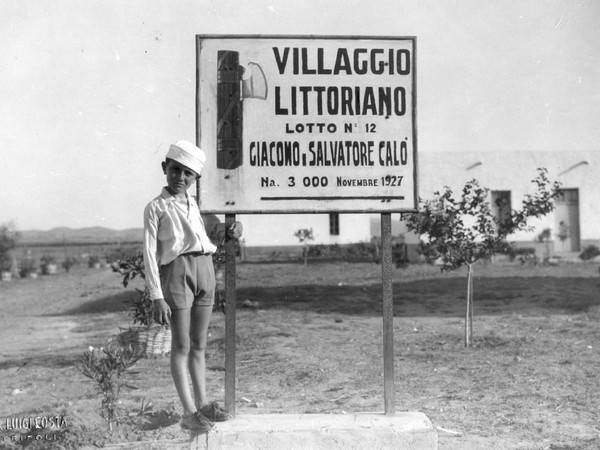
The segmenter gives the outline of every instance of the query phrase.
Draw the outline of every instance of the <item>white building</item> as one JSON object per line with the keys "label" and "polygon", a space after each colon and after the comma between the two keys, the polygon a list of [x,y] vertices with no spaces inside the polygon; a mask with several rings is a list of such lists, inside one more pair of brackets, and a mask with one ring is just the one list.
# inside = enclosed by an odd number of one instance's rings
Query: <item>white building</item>
{"label": "white building", "polygon": [[[434,193],[448,186],[458,193],[467,181],[474,178],[491,191],[490,201],[500,196],[508,198],[513,208],[519,208],[525,195],[534,192],[536,188],[530,181],[538,175],[537,168],[546,167],[550,181],[560,181],[563,195],[556,203],[556,209],[543,219],[531,223],[535,228],[534,232],[517,234],[512,238],[521,246],[533,246],[537,236],[543,229],[550,228],[555,253],[576,253],[589,245],[599,245],[600,241],[600,183],[600,151],[574,152],[423,152],[418,155],[418,191],[421,198],[430,199]],[[380,235],[379,214],[296,214],[292,215],[241,215],[237,218],[244,223],[246,245],[250,254],[258,250],[262,253],[298,250],[299,241],[293,234],[299,228],[312,228],[315,240],[310,244],[344,244],[371,241],[372,237]],[[403,225],[399,219],[399,214],[394,214],[392,235],[403,236],[408,245],[417,243],[416,237],[405,234]],[[556,237],[562,221],[566,225],[567,239],[562,241]]]}

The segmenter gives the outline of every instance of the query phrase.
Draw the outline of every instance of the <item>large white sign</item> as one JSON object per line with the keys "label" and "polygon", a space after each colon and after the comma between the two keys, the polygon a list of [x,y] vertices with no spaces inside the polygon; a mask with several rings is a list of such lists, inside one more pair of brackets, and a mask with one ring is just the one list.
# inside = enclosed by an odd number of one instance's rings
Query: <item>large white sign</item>
{"label": "large white sign", "polygon": [[198,144],[207,153],[207,163],[201,178],[201,201],[203,211],[218,213],[380,212],[413,211],[417,204],[416,179],[417,155],[415,69],[415,38],[363,37],[358,38],[324,37],[197,36],[198,75],[197,96]]}

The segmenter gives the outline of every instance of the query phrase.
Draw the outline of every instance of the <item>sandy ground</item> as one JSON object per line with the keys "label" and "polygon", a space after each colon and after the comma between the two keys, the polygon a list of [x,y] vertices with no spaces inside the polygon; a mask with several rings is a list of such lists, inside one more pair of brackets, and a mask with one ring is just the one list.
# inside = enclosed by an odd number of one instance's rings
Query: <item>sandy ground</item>
{"label": "sandy ground", "polygon": [[[394,272],[396,410],[421,411],[431,419],[439,434],[440,449],[600,449],[597,376],[600,365],[600,299],[597,266],[579,266],[575,268],[530,269],[526,278],[521,268],[503,269],[480,268],[476,289],[475,348],[466,350],[462,345],[462,300],[465,282],[460,273],[440,276],[438,271],[420,268]],[[333,413],[383,410],[381,334],[380,266],[363,263],[346,265],[326,264],[305,268],[298,264],[238,266],[238,302],[248,300],[255,306],[238,310],[236,414],[279,413]],[[177,425],[180,409],[170,378],[167,358],[146,359],[138,363],[134,384],[140,389],[122,392],[123,423],[111,434],[99,414],[99,401],[91,383],[74,368],[74,361],[90,346],[101,346],[132,323],[123,301],[132,295],[134,286],[124,290],[118,277],[108,269],[76,269],[72,273],[0,283],[0,421],[10,417],[62,415],[70,423],[55,448],[74,448],[159,439],[171,440],[185,438]],[[216,311],[209,332],[208,389],[216,400],[223,400],[224,317]]]}

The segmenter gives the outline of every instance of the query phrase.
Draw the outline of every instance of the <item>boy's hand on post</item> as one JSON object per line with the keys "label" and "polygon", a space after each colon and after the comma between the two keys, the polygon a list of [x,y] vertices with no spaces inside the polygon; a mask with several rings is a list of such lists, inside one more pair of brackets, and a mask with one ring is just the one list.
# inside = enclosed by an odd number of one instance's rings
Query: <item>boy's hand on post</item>
{"label": "boy's hand on post", "polygon": [[243,231],[243,227],[241,223],[239,222],[234,222],[227,230],[227,232],[228,236],[233,238],[238,239],[242,236]]}
{"label": "boy's hand on post", "polygon": [[160,298],[155,300],[153,304],[153,317],[155,322],[160,325],[170,325],[171,312],[170,308],[164,299]]}

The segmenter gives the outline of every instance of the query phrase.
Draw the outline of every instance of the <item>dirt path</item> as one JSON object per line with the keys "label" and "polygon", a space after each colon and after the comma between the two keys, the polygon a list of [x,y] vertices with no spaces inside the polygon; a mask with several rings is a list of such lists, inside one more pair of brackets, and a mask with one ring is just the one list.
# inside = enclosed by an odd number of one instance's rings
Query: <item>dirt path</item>
{"label": "dirt path", "polygon": [[[42,277],[32,280],[15,280],[0,285],[0,387],[0,417],[5,417],[28,410],[35,410],[59,400],[70,401],[81,397],[82,393],[88,390],[88,386],[83,386],[73,367],[74,360],[90,345],[99,345],[120,326],[127,325],[127,318],[113,312],[94,314],[97,310],[105,308],[110,303],[113,307],[124,299],[124,291],[113,274],[108,270],[93,272],[81,270],[53,277]],[[70,383],[58,382],[70,379]]]}

